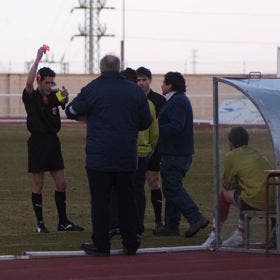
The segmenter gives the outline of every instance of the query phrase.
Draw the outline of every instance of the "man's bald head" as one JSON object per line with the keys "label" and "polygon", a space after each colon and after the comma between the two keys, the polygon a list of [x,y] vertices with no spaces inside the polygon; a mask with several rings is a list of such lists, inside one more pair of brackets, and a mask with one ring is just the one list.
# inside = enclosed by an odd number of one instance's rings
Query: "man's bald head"
{"label": "man's bald head", "polygon": [[103,57],[100,62],[100,69],[101,73],[108,72],[120,72],[120,60],[117,56],[111,55],[107,55]]}

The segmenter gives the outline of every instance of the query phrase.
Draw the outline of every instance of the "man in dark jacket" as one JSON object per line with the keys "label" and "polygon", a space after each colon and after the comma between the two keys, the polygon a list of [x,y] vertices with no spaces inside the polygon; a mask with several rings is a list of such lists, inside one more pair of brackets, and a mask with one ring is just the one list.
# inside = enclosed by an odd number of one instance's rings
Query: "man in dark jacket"
{"label": "man in dark jacket", "polygon": [[160,169],[162,180],[163,191],[166,199],[165,210],[165,227],[155,233],[158,235],[179,235],[179,223],[181,214],[185,217],[190,225],[189,229],[185,233],[185,237],[191,237],[197,233],[200,229],[206,227],[209,222],[200,212],[197,206],[183,186],[183,178],[190,167],[192,162],[192,156],[194,153],[193,128],[193,116],[191,104],[185,93],[186,89],[184,76],[177,72],[168,72],[164,77],[162,86],[162,90],[167,102],[161,110],[159,116],[159,131],[158,150],[161,156],[161,164]]}
{"label": "man in dark jacket", "polygon": [[73,119],[77,119],[81,116],[86,117],[87,129],[86,158],[86,166],[91,196],[91,208],[93,232],[92,237],[93,243],[84,243],[80,246],[87,254],[96,255],[110,255],[109,222],[109,199],[112,186],[117,188],[119,207],[120,229],[123,241],[124,252],[127,254],[135,254],[140,243],[137,237],[137,217],[135,203],[133,198],[132,185],[132,173],[136,170],[137,160],[137,143],[138,131],[147,129],[150,125],[152,121],[147,100],[145,96],[139,87],[133,83],[127,80],[119,73],[120,67],[120,62],[118,58],[112,55],[106,55],[100,62],[101,75],[84,87],[74,100],[67,106],[66,111],[67,117]]}

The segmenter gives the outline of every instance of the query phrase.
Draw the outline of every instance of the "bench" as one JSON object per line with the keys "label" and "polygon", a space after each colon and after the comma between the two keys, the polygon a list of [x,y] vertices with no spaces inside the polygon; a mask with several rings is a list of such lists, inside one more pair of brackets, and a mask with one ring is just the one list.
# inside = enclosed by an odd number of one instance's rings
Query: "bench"
{"label": "bench", "polygon": [[263,211],[249,210],[243,211],[245,222],[244,228],[245,242],[245,248],[249,250],[250,230],[249,226],[251,218],[264,218],[265,220],[265,249],[268,254],[269,248],[269,231],[270,233],[269,226],[269,219],[272,218],[276,218],[276,212],[274,211],[272,212],[268,210],[269,208],[269,193],[270,187],[275,186],[280,186],[280,170],[265,170],[266,177],[265,188],[266,189],[265,196],[265,210]]}

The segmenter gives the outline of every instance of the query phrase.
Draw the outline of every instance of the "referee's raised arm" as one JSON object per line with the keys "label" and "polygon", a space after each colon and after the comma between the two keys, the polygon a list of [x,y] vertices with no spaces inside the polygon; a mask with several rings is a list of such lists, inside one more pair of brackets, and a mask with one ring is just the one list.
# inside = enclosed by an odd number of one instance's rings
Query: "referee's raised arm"
{"label": "referee's raised arm", "polygon": [[43,55],[46,51],[44,47],[40,47],[37,52],[37,55],[35,60],[29,72],[27,77],[26,86],[25,88],[28,93],[31,93],[33,90],[34,89],[33,84],[35,80],[36,75],[38,68],[39,63]]}

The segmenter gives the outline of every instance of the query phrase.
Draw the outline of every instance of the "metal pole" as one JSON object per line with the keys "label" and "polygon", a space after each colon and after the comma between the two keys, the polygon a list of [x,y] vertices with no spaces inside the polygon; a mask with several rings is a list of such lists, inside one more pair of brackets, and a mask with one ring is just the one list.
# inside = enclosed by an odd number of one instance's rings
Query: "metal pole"
{"label": "metal pole", "polygon": [[123,19],[122,17],[123,25],[122,35],[121,46],[121,69],[124,70],[125,66],[125,0],[123,0],[123,9],[122,13]]}
{"label": "metal pole", "polygon": [[124,42],[122,39],[120,47],[121,48],[120,52],[121,54],[121,70],[124,70],[125,66],[124,68]]}
{"label": "metal pole", "polygon": [[214,178],[213,178],[215,197],[215,219],[216,239],[216,243],[215,247],[219,249],[220,235],[220,211],[219,190],[219,184],[220,186],[219,177],[219,148],[218,150],[219,144],[219,124],[218,103],[218,81],[217,77],[214,77],[213,80],[213,174]]}
{"label": "metal pole", "polygon": [[[280,185],[279,178],[280,177],[276,178],[278,184],[276,186],[276,231],[277,249],[278,254],[280,251]],[[279,151],[277,150],[276,154],[275,152],[276,165],[276,169],[279,170],[280,168],[279,155]],[[279,48],[278,49],[279,51]]]}
{"label": "metal pole", "polygon": [[89,74],[93,74],[94,65],[93,56],[93,0],[90,0],[89,11],[89,54],[88,59],[89,57],[89,63],[88,61],[89,68],[88,70]]}

